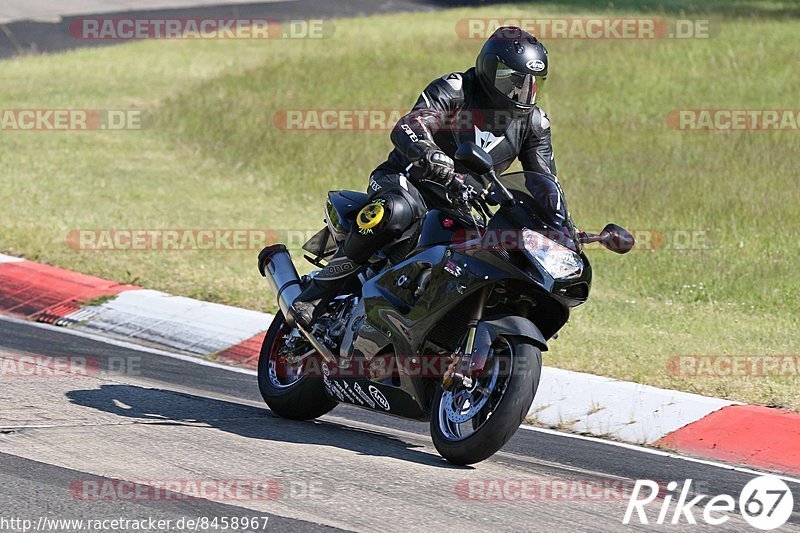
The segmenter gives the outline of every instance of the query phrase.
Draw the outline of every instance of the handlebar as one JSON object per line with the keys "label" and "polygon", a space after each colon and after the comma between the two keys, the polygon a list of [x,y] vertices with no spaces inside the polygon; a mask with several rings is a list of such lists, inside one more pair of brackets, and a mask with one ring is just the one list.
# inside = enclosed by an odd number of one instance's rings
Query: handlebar
{"label": "handlebar", "polygon": [[[485,176],[488,176],[491,182],[490,186],[494,186],[495,191],[500,195],[501,199],[498,203],[503,206],[506,207],[513,205],[514,201],[514,197],[513,196],[498,178],[494,170],[490,170]],[[471,174],[466,174],[456,173],[454,176],[462,182]],[[483,200],[481,196],[477,194],[476,198]]]}

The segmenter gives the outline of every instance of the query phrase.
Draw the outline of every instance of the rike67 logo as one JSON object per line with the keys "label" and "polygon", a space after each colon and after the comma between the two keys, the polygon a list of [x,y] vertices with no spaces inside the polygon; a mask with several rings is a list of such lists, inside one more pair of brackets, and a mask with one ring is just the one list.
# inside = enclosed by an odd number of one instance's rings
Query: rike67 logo
{"label": "rike67 logo", "polygon": [[[707,524],[715,526],[725,524],[737,510],[737,501],[733,496],[726,494],[711,497],[707,495],[692,493],[692,479],[687,479],[678,490],[678,482],[672,481],[666,485],[666,494],[661,502],[646,509],[649,505],[657,500],[664,487],[653,480],[636,480],[622,523],[626,525],[633,519],[634,513],[641,524],[697,524],[698,515]],[[793,496],[787,484],[776,476],[764,475],[753,479],[745,485],[738,497],[738,511],[749,525],[760,530],[773,530],[785,524],[793,512],[794,504]],[[651,515],[657,510],[657,518]],[[670,508],[674,499],[674,508]],[[647,510],[652,511],[649,516]]]}

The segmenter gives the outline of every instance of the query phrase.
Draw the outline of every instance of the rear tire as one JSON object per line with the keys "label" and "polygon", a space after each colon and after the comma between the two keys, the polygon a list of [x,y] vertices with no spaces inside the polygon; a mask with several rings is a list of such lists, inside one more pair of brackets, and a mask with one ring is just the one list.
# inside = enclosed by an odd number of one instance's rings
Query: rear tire
{"label": "rear tire", "polygon": [[[283,314],[278,311],[264,339],[258,363],[258,381],[261,394],[269,408],[281,417],[296,420],[307,420],[314,419],[331,411],[338,403],[330,398],[325,391],[322,376],[303,374],[295,381],[287,385],[276,383],[274,376],[270,376],[270,362],[278,358],[277,350],[281,345],[284,334],[291,329],[286,324]],[[321,365],[317,364],[311,368],[321,369]],[[309,358],[320,357],[312,354]]]}
{"label": "rear tire", "polygon": [[433,400],[430,427],[433,442],[438,452],[449,462],[459,465],[465,465],[477,463],[488,458],[498,451],[515,433],[527,415],[539,385],[542,362],[541,351],[526,339],[521,337],[501,337],[498,341],[506,341],[511,349],[511,373],[506,383],[506,389],[490,416],[471,434],[461,440],[454,440],[451,434],[449,438],[442,426],[442,403],[445,390],[439,385]]}

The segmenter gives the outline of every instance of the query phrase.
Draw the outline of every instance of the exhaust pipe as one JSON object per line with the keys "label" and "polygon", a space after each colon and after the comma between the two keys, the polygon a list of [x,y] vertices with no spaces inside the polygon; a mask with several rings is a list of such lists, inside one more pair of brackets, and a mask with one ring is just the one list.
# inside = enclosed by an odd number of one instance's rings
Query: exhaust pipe
{"label": "exhaust pipe", "polygon": [[293,302],[302,291],[300,279],[287,248],[281,243],[264,248],[259,254],[258,265],[260,274],[267,279],[271,289],[276,296],[280,308],[287,324],[292,327],[296,327],[312,345],[328,362],[335,363],[336,358],[327,346],[313,335],[297,324],[289,310]]}
{"label": "exhaust pipe", "polygon": [[258,263],[260,274],[267,279],[271,289],[276,296],[278,304],[287,323],[291,326],[295,326],[294,320],[289,310],[296,297],[301,293],[302,289],[300,279],[286,246],[281,243],[264,248],[259,254]]}

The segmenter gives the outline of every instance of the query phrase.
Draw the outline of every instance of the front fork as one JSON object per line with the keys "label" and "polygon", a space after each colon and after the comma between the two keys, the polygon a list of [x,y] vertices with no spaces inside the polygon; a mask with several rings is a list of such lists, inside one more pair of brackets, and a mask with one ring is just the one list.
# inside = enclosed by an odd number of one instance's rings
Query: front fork
{"label": "front fork", "polygon": [[470,389],[473,385],[473,377],[482,371],[487,357],[486,353],[478,354],[474,353],[475,343],[478,324],[482,318],[486,302],[493,287],[487,286],[483,288],[472,312],[472,317],[468,324],[466,338],[460,351],[452,355],[451,362],[443,376],[442,383],[444,390],[451,391],[462,386]]}

